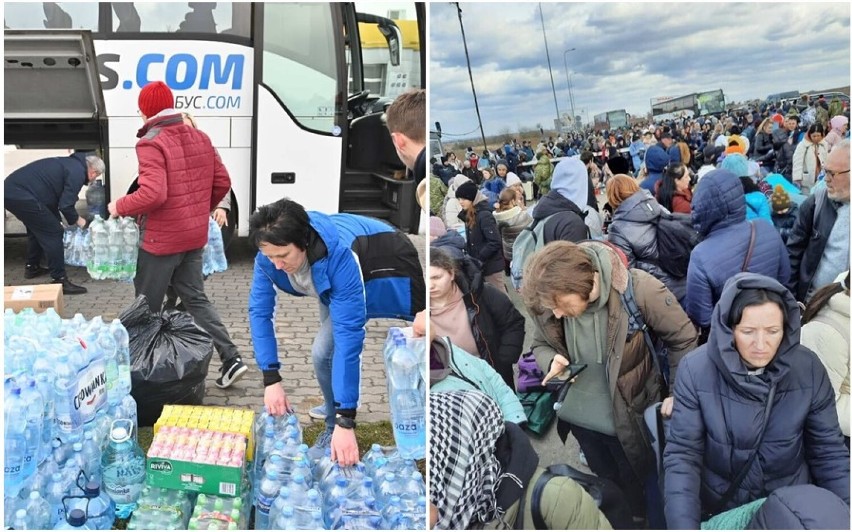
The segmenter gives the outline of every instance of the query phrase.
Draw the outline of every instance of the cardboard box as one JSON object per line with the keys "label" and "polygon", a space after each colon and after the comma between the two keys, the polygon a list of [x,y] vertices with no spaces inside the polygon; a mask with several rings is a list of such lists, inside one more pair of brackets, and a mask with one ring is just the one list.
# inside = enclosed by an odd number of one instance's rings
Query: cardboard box
{"label": "cardboard box", "polygon": [[4,309],[11,309],[16,312],[20,312],[23,308],[32,308],[37,312],[41,312],[52,306],[60,316],[63,310],[63,293],[61,284],[41,284],[35,285],[8,286],[4,287]]}
{"label": "cardboard box", "polygon": [[217,465],[196,463],[157,457],[148,457],[147,461],[146,484],[155,487],[232,497],[240,496],[242,492],[242,481],[245,465],[244,461],[242,467],[228,467]]}

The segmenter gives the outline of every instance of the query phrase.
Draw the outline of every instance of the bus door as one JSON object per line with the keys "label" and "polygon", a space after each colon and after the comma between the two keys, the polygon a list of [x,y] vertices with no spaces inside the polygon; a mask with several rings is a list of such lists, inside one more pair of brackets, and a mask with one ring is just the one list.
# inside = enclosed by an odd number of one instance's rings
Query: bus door
{"label": "bus door", "polygon": [[[4,122],[6,175],[27,163],[42,157],[68,155],[69,150],[98,151],[109,171],[108,151],[106,147],[108,136],[108,123],[91,32],[87,30],[4,30]],[[6,235],[23,233],[23,226],[7,215],[5,225]],[[109,195],[109,179],[104,180]]]}
{"label": "bus door", "polygon": [[339,195],[347,122],[345,40],[343,12],[333,3],[256,3],[254,9],[255,80],[253,137],[252,200],[251,210],[285,197],[310,198],[302,202],[307,209],[332,213],[339,211]]}

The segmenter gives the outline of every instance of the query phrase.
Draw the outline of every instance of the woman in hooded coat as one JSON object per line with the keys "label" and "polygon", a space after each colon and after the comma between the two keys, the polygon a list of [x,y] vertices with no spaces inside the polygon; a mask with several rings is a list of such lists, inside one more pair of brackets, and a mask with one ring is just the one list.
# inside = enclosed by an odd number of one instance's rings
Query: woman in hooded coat
{"label": "woman in hooded coat", "polygon": [[600,213],[588,205],[589,199],[589,179],[587,169],[579,157],[572,157],[561,161],[555,167],[551,182],[551,190],[575,204],[583,215],[583,220],[589,231],[589,238],[598,239],[603,239],[602,219]]}
{"label": "woman in hooded coat", "polygon": [[824,139],[828,152],[845,137],[849,120],[844,116],[840,115],[838,116],[834,116],[830,121],[831,129]]}
{"label": "woman in hooded coat", "polygon": [[736,275],[727,282],[713,311],[712,326],[708,342],[688,355],[680,362],[674,390],[675,400],[664,456],[666,521],[669,529],[698,529],[703,515],[727,511],[766,496],[778,488],[803,484],[813,484],[830,491],[849,504],[849,454],[840,431],[831,383],[825,369],[814,353],[800,344],[800,311],[795,298],[780,282],[762,275],[743,273]]}

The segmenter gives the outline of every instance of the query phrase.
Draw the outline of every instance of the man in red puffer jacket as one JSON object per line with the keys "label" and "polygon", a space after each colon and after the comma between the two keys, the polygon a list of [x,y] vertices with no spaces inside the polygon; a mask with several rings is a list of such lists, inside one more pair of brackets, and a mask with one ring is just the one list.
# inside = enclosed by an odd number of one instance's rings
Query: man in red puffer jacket
{"label": "man in red puffer jacket", "polygon": [[156,81],[143,87],[138,98],[139,111],[145,123],[136,136],[140,138],[136,147],[139,164],[138,190],[108,205],[111,216],[139,216],[142,242],[137,261],[137,273],[134,281],[136,294],[146,296],[152,312],[160,313],[167,287],[171,284],[198,325],[210,334],[222,361],[221,375],[216,381],[217,387],[227,388],[248,371],[216,310],[205,294],[202,272],[202,253],[208,237],[208,220],[211,212],[230,189],[229,174],[207,135],[201,131],[185,124],[179,111],[174,109],[174,97],[166,83]]}

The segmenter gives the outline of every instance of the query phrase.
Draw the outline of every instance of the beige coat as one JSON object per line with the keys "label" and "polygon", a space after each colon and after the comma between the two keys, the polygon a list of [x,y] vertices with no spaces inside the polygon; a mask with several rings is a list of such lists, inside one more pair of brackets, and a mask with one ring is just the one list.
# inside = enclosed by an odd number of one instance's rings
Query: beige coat
{"label": "beige coat", "polygon": [[[637,333],[627,340],[628,316],[621,303],[621,295],[626,290],[628,271],[617,254],[605,243],[591,241],[580,244],[584,246],[603,246],[608,248],[612,263],[612,286],[608,302],[608,318],[606,351],[607,369],[616,433],[633,468],[639,478],[644,478],[655,460],[643,418],[644,408],[661,399],[661,377],[657,374],[642,334]],[[698,333],[673,294],[658,280],[642,270],[633,269],[628,272],[632,277],[635,299],[646,324],[669,349],[668,356],[670,384],[673,389],[678,362],[697,345]],[[556,319],[550,311],[542,315],[532,315],[535,325],[532,343],[532,350],[541,369],[547,373],[555,354],[561,354],[570,360],[562,319]]]}
{"label": "beige coat", "polygon": [[[849,337],[850,315],[850,297],[845,291],[833,296],[811,321],[801,327],[801,344],[815,352],[826,369],[835,394],[838,418],[842,433],[846,436],[850,437],[850,350]],[[841,275],[845,277],[846,271]]]}

